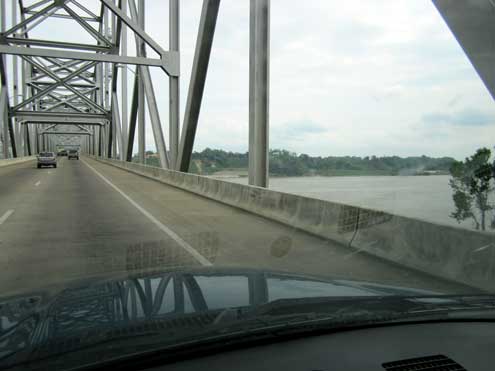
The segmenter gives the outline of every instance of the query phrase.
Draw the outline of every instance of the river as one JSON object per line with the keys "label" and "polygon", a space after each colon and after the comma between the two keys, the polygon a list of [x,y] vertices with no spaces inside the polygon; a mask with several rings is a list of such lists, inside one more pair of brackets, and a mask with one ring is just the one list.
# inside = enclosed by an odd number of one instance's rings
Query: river
{"label": "river", "polygon": [[[378,176],[312,177],[294,177],[270,178],[270,189],[303,195],[315,198],[348,204],[390,212],[399,215],[455,226],[460,226],[471,229],[473,228],[471,221],[465,221],[461,225],[454,219],[449,216],[454,210],[454,205],[452,199],[452,191],[449,184],[450,176],[435,175],[437,176]],[[247,185],[247,178],[224,178],[222,179]]]}

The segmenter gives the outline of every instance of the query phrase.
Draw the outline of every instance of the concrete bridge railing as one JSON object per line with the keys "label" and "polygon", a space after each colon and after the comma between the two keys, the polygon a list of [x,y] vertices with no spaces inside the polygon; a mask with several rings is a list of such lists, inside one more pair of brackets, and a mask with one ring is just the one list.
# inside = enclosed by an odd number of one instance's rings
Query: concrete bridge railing
{"label": "concrete bridge railing", "polygon": [[27,157],[22,157],[6,159],[0,159],[0,168],[13,165],[17,165],[23,163],[35,160],[36,158],[36,156],[25,156]]}
{"label": "concrete bridge railing", "polygon": [[222,180],[132,163],[100,158],[100,161],[161,182],[213,200],[227,204],[339,243],[355,251],[372,255],[403,266],[421,271],[441,278],[458,282],[483,289],[492,290],[495,284],[495,234],[468,230],[395,215],[389,213],[275,191],[263,188],[227,182]]}

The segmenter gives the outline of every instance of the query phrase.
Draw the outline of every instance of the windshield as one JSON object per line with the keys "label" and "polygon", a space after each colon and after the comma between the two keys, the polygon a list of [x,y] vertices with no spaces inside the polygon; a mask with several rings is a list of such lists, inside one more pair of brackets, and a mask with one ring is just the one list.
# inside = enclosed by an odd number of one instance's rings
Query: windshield
{"label": "windshield", "polygon": [[44,1],[1,2],[0,53],[5,60],[0,66],[0,367],[73,355],[81,364],[128,353],[139,336],[141,345],[166,346],[258,329],[268,324],[283,326],[322,317],[339,329],[345,320],[386,322],[435,312],[442,318],[462,309],[463,314],[483,319],[493,309],[489,299],[495,292],[495,92],[492,5],[469,1],[418,0],[346,1],[339,0],[165,1]]}

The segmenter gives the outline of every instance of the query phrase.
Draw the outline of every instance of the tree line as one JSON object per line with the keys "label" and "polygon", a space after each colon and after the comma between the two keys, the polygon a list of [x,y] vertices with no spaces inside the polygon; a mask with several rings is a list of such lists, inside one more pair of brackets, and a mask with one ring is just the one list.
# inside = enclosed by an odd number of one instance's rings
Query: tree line
{"label": "tree line", "polygon": [[[410,157],[386,156],[382,157],[372,156],[361,157],[353,156],[310,156],[306,154],[299,154],[285,150],[269,150],[269,171],[271,176],[293,176],[316,175],[328,176],[337,175],[413,175],[434,172],[448,174],[450,167],[455,160],[449,157],[435,158],[424,156]],[[197,174],[208,175],[224,170],[235,170],[248,169],[248,153],[229,152],[222,150],[207,148],[200,152],[193,152],[190,171]]]}
{"label": "tree line", "polygon": [[[474,229],[484,231],[488,229],[495,229],[495,164],[491,161],[492,154],[490,149],[480,148],[471,156],[462,161],[457,161],[449,157],[434,158],[426,156],[405,157],[391,156],[378,157],[374,156],[359,157],[355,156],[332,156],[324,157],[299,154],[285,150],[269,150],[269,171],[271,176],[293,176],[316,175],[330,176],[335,175],[413,175],[434,173],[451,175],[449,183],[453,192],[452,196],[455,210],[449,215],[460,223],[465,220],[472,220]],[[202,151],[193,153],[190,168],[190,172],[203,175],[210,175],[223,170],[247,170],[248,164],[248,153],[227,152],[222,150],[206,148]],[[159,160],[154,152],[146,151],[146,164],[153,166],[159,166]]]}

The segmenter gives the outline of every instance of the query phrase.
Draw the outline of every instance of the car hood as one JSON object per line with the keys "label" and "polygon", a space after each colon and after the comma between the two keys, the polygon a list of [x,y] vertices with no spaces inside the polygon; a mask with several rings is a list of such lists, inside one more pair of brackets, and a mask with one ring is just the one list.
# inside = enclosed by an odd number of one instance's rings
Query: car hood
{"label": "car hood", "polygon": [[190,329],[199,326],[203,329],[217,320],[218,314],[228,308],[256,308],[283,299],[293,299],[315,297],[418,296],[437,294],[427,291],[363,282],[335,279],[331,280],[308,276],[248,269],[233,269],[203,268],[201,269],[175,270],[139,274],[117,279],[93,279],[82,281],[55,294],[41,291],[14,297],[0,299],[0,368],[57,356],[58,361],[63,359],[63,355],[94,344],[125,337],[142,336],[150,329],[159,330],[158,322],[162,324],[161,331],[170,331],[171,322],[175,336],[185,329]]}

